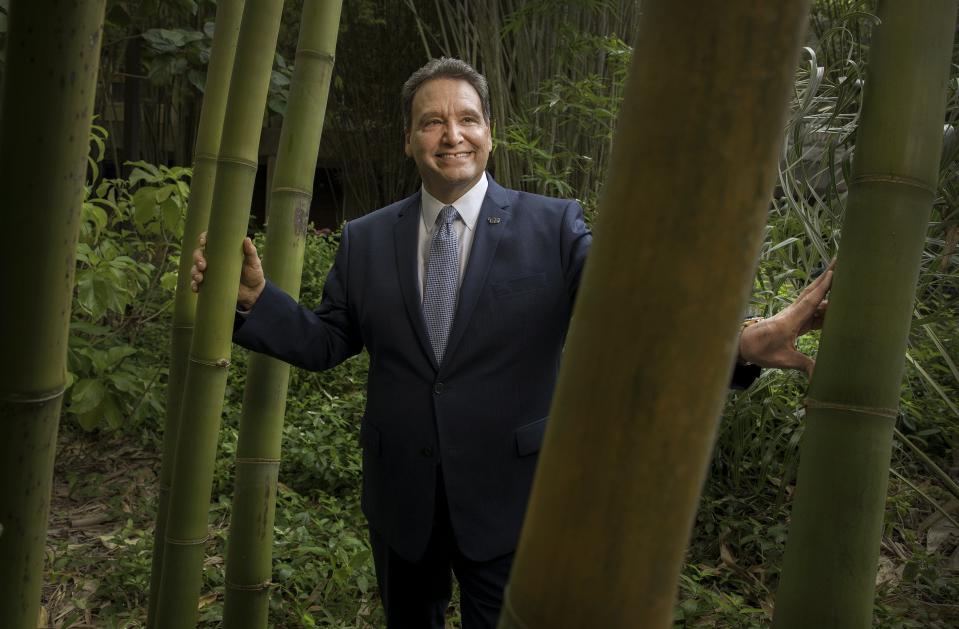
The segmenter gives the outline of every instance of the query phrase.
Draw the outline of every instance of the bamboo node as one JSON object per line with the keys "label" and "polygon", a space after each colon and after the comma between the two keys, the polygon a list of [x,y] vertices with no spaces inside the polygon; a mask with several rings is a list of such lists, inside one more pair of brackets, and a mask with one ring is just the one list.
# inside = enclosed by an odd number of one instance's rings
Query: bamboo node
{"label": "bamboo node", "polygon": [[194,326],[193,324],[182,324],[178,325],[173,325],[171,329],[176,330],[191,330],[195,327]]}
{"label": "bamboo node", "polygon": [[280,463],[280,459],[276,458],[266,458],[244,457],[236,457],[236,464],[243,463],[276,465]]}
{"label": "bamboo node", "polygon": [[302,188],[290,186],[278,186],[272,188],[272,193],[290,193],[300,195],[308,198],[312,198],[312,191]]}
{"label": "bamboo node", "polygon": [[213,153],[203,153],[197,152],[194,157],[194,162],[206,161],[213,162],[217,161],[217,155]]}
{"label": "bamboo node", "polygon": [[874,173],[876,174],[867,174],[859,175],[853,178],[850,185],[861,183],[892,183],[905,185],[921,189],[935,195],[937,191],[936,187],[924,181],[910,177],[892,174]]}
{"label": "bamboo node", "polygon": [[196,358],[191,356],[189,360],[194,363],[203,365],[216,367],[223,368],[229,367],[230,363],[230,360],[226,358],[222,358],[214,360],[207,360]]}
{"label": "bamboo node", "polygon": [[808,408],[816,408],[842,410],[861,414],[892,418],[898,417],[898,409],[896,408],[859,406],[828,402],[819,401],[812,398],[806,397],[803,404]]}
{"label": "bamboo node", "polygon": [[191,539],[177,539],[169,537],[165,537],[165,542],[169,544],[179,545],[184,546],[191,546],[202,545],[206,543],[209,539],[209,534],[201,538]]}
{"label": "bamboo node", "polygon": [[224,162],[244,166],[255,171],[256,171],[258,166],[256,162],[240,157],[221,156],[223,155],[217,157],[217,162]]}
{"label": "bamboo node", "polygon": [[241,591],[260,591],[267,590],[274,584],[268,580],[257,584],[247,585],[234,584],[228,581],[224,581],[225,588],[230,590]]}
{"label": "bamboo node", "polygon": [[8,403],[29,404],[40,404],[54,400],[63,396],[66,389],[65,385],[51,391],[43,392],[20,393],[14,392],[0,392],[0,402]]}
{"label": "bamboo node", "polygon": [[326,60],[333,64],[335,63],[335,55],[332,53],[316,50],[305,48],[298,48],[295,54],[295,59],[301,56],[310,57],[322,60]]}

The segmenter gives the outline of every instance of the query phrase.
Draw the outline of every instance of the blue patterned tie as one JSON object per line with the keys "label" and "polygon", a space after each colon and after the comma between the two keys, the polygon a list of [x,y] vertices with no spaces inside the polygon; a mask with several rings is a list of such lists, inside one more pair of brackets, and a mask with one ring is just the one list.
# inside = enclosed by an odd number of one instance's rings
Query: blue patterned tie
{"label": "blue patterned tie", "polygon": [[459,256],[458,237],[452,225],[458,215],[453,206],[444,206],[438,216],[436,228],[432,239],[426,267],[424,286],[423,313],[429,336],[437,363],[441,363],[444,355],[454,315],[457,300],[459,268]]}

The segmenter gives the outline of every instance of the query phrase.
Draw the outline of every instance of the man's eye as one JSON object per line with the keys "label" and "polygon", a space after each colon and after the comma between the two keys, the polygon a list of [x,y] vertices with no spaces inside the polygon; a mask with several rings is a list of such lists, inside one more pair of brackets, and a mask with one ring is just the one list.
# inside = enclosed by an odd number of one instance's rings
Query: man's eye
{"label": "man's eye", "polygon": [[431,127],[442,124],[442,121],[438,119],[430,119],[426,121],[424,126],[429,127]]}

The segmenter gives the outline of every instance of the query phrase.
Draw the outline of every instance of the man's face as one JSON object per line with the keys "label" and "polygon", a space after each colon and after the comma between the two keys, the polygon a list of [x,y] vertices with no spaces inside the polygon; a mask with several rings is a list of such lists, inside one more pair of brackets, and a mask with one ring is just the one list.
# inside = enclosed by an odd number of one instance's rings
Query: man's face
{"label": "man's face", "polygon": [[406,136],[405,153],[415,161],[424,186],[428,192],[442,202],[451,203],[471,188],[484,173],[492,145],[489,126],[484,117],[479,95],[469,83],[464,80],[441,78],[427,81],[416,91],[412,103],[410,126]]}

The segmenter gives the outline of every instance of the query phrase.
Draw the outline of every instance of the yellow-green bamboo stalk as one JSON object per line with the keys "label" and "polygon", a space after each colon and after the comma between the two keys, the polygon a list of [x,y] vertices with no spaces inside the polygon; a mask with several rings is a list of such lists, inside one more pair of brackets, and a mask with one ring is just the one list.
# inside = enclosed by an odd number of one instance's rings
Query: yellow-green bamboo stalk
{"label": "yellow-green bamboo stalk", "polygon": [[242,256],[242,242],[246,234],[257,161],[257,151],[282,10],[282,0],[260,0],[246,3],[242,18],[219,151],[206,250],[210,266],[197,301],[195,322],[181,412],[167,521],[162,574],[156,608],[156,626],[162,629],[181,629],[195,625],[201,580],[216,448],[230,353],[232,328]]}
{"label": "yellow-green bamboo stalk", "polygon": [[213,44],[211,50],[197,135],[190,197],[181,249],[173,313],[170,368],[167,389],[166,419],[165,424],[150,586],[150,600],[147,623],[152,628],[156,613],[156,600],[160,582],[169,493],[172,480],[178,422],[194,321],[196,298],[190,287],[191,279],[192,254],[200,233],[207,228],[216,173],[216,158],[220,143],[230,78],[232,70],[244,0],[220,0],[217,6]]}
{"label": "yellow-green bamboo stalk", "polygon": [[[231,523],[227,552],[224,628],[266,628],[268,619],[270,582],[272,571],[271,553],[277,480],[290,365],[261,354],[252,354],[249,362],[236,458],[236,471]],[[316,164],[332,73],[342,0],[306,0],[303,9],[292,82],[281,134],[272,188],[264,270],[273,283],[295,298],[299,295],[304,249]]]}
{"label": "yellow-green bamboo stalk", "polygon": [[773,625],[777,629],[850,629],[871,627],[876,574],[883,521],[893,429],[899,403],[904,358],[926,230],[937,188],[947,83],[957,7],[956,0],[890,1],[879,1],[878,14],[880,20],[873,37],[836,272],[815,371],[806,402],[807,426],[801,447],[796,496]]}
{"label": "yellow-green bamboo stalk", "polygon": [[646,0],[600,213],[601,219],[577,300],[548,429],[499,626],[504,629],[621,628],[670,628],[679,575],[736,350],[736,339],[754,271],[808,5],[804,2],[775,3],[752,0],[698,3]]}
{"label": "yellow-green bamboo stalk", "polygon": [[0,531],[0,623],[6,629],[32,629],[37,628],[56,437],[66,378],[66,359],[77,241],[104,14],[105,0],[65,3],[50,0],[16,0],[10,6],[4,91],[0,108],[0,187],[4,192],[2,216],[6,238],[0,252],[0,264],[5,271],[3,304],[0,308]]}

